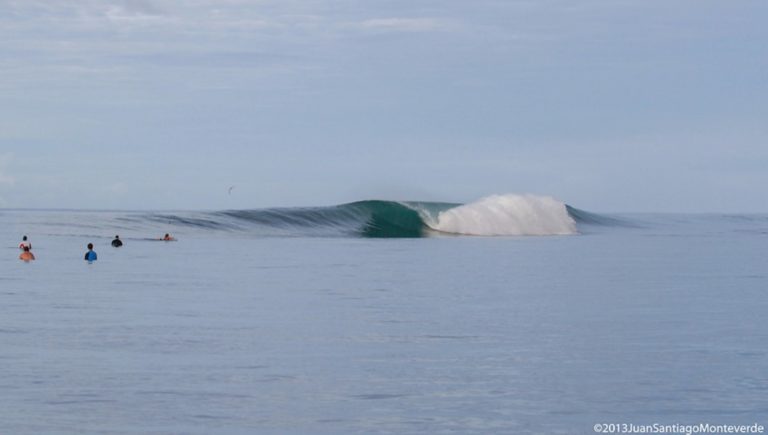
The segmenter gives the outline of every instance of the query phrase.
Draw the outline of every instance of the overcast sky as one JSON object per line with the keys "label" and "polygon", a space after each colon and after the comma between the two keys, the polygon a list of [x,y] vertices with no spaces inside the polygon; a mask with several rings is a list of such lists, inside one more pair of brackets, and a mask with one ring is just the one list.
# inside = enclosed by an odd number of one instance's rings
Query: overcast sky
{"label": "overcast sky", "polygon": [[332,204],[363,199],[469,201],[495,193],[535,193],[553,196],[579,208],[595,211],[768,212],[768,1],[339,0],[0,0],[0,207],[19,208],[221,209]]}

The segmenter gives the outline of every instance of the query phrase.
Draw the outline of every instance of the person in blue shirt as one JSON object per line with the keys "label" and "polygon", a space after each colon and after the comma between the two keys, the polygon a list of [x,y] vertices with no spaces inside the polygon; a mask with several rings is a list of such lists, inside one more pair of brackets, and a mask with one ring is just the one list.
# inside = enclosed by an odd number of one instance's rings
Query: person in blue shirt
{"label": "person in blue shirt", "polygon": [[87,246],[88,250],[85,254],[84,259],[90,263],[97,260],[97,255],[95,251],[93,251],[93,245],[94,244],[90,243]]}

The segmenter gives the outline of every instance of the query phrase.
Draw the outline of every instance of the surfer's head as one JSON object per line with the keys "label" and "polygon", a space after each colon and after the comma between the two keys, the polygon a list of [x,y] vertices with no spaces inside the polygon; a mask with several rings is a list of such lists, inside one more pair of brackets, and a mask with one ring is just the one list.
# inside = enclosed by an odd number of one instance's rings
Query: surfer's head
{"label": "surfer's head", "polygon": [[87,248],[90,250],[94,249],[93,248],[93,244],[92,243],[88,243]]}

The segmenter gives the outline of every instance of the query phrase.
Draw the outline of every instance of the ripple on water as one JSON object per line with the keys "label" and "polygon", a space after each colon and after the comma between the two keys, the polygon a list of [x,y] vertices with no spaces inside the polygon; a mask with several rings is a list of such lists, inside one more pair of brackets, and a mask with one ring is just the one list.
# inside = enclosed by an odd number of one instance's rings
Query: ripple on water
{"label": "ripple on water", "polygon": [[359,400],[385,400],[403,398],[409,396],[406,394],[397,394],[375,393],[367,394],[353,395],[352,397]]}

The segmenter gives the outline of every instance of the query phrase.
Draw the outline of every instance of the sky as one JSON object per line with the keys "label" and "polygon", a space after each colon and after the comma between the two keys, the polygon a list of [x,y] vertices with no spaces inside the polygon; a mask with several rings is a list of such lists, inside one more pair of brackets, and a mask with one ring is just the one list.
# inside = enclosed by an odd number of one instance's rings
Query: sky
{"label": "sky", "polygon": [[481,0],[0,0],[0,208],[167,209],[207,210],[326,205],[368,199],[469,202],[491,194],[527,193],[551,196],[582,209],[598,212],[768,212],[768,1]]}

